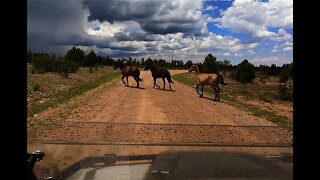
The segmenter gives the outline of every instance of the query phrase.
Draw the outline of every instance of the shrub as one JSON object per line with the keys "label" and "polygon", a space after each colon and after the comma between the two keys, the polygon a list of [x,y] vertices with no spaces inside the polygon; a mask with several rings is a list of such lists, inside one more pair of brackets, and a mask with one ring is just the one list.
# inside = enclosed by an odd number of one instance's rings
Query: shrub
{"label": "shrub", "polygon": [[61,65],[60,71],[60,75],[65,78],[67,78],[69,76],[69,72],[70,66],[67,65],[67,63],[65,63]]}
{"label": "shrub", "polygon": [[39,91],[40,89],[40,84],[38,83],[34,84],[32,87],[33,91]]}
{"label": "shrub", "polygon": [[279,81],[280,83],[284,83],[289,79],[290,75],[290,70],[288,69],[283,69],[280,74]]}
{"label": "shrub", "polygon": [[35,74],[36,72],[34,68],[31,68],[31,74]]}
{"label": "shrub", "polygon": [[293,99],[293,95],[292,93],[285,83],[280,83],[278,87],[278,99],[286,101],[292,101]]}
{"label": "shrub", "polygon": [[254,78],[255,78],[254,65],[253,65],[247,61],[249,60],[245,60],[238,64],[235,70],[232,74],[232,78],[239,82],[244,83],[251,83]]}
{"label": "shrub", "polygon": [[[33,71],[38,73],[55,72],[62,73],[63,71],[65,75],[62,75],[65,77],[66,75],[66,67],[62,67],[63,64],[66,64],[63,66],[68,66],[68,73],[76,73],[79,69],[79,65],[77,62],[73,61],[68,61],[68,60],[54,55],[44,54],[39,54],[39,55],[32,59],[32,69]],[[65,68],[65,69],[62,70],[61,68]]]}

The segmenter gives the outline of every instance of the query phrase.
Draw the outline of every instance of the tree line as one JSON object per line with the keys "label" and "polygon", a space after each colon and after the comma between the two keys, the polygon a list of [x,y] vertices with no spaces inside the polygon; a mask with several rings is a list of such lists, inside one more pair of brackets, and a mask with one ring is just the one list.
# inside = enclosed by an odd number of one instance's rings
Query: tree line
{"label": "tree line", "polygon": [[[68,73],[73,73],[78,71],[79,67],[88,67],[109,66],[113,65],[115,61],[123,61],[128,65],[133,65],[139,67],[144,67],[148,63],[153,63],[156,67],[172,69],[186,69],[190,67],[194,64],[192,60],[187,60],[184,64],[184,60],[175,60],[167,61],[164,59],[150,59],[152,58],[144,59],[145,58],[137,59],[129,57],[127,58],[115,59],[108,57],[110,56],[105,57],[98,55],[92,50],[87,54],[80,48],[73,47],[63,56],[46,53],[34,53],[29,50],[27,53],[27,62],[32,63],[33,71],[34,73],[57,72],[64,76],[68,77]],[[277,66],[273,63],[271,66],[261,65],[257,67],[255,66],[245,59],[240,63],[236,65],[232,65],[229,60],[217,60],[210,52],[204,59],[202,63],[196,63],[202,73],[214,73],[227,75],[239,82],[244,83],[248,83],[252,82],[254,78],[258,76],[262,79],[266,78],[268,76],[280,76],[280,82],[286,82],[289,78],[293,76],[293,63]]]}

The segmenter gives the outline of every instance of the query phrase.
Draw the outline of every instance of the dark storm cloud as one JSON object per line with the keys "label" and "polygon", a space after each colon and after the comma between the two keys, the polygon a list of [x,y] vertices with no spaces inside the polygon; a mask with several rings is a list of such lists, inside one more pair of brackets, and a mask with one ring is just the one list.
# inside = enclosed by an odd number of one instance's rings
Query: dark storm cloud
{"label": "dark storm cloud", "polygon": [[172,3],[172,1],[150,1],[146,0],[136,1],[122,0],[92,1],[86,0],[83,2],[90,12],[90,16],[88,18],[89,21],[97,20],[101,22],[107,21],[114,24],[114,21],[133,21],[138,22],[143,30],[150,33],[157,34],[163,34],[175,33],[179,32],[186,33],[191,32],[199,34],[202,26],[203,25],[199,23],[199,19],[191,17],[186,14],[188,9],[177,9],[179,8],[177,4]]}
{"label": "dark storm cloud", "polygon": [[92,39],[90,39],[87,35],[87,37],[75,35],[73,34],[68,34],[70,35],[65,35],[61,37],[57,37],[56,39],[50,41],[50,43],[58,45],[63,45],[70,46],[74,45],[75,46],[92,46],[96,45],[96,42]]}
{"label": "dark storm cloud", "polygon": [[150,34],[149,34],[142,32],[131,32],[128,34],[123,32],[119,32],[114,34],[115,39],[119,41],[153,41],[156,39]]}
{"label": "dark storm cloud", "polygon": [[[78,44],[91,44],[88,42],[80,42],[86,40],[86,34],[83,30],[83,25],[86,15],[86,14],[80,1],[35,1],[31,0],[27,2],[27,45],[29,49],[36,51],[50,51],[57,53],[65,53],[68,47],[60,45],[64,45],[71,44],[73,45]],[[72,43],[72,37],[81,37],[74,39],[76,43]],[[62,42],[65,40],[67,42]]]}
{"label": "dark storm cloud", "polygon": [[160,5],[164,2],[158,1],[141,1],[119,0],[112,0],[98,1],[84,0],[84,5],[87,6],[90,11],[90,15],[88,18],[89,21],[97,20],[101,22],[106,21],[112,23],[115,21],[122,21],[135,20],[149,18],[160,10]]}
{"label": "dark storm cloud", "polygon": [[125,58],[137,56],[144,56],[148,54],[147,52],[135,51],[137,52],[127,51],[114,50],[112,51],[107,53],[103,52],[101,52],[101,55],[108,56],[115,58]]}
{"label": "dark storm cloud", "polygon": [[139,49],[137,47],[131,46],[130,45],[124,46],[110,45],[112,46],[107,47],[113,50],[117,50],[124,51],[124,52],[127,51],[128,52],[132,51],[136,51]]}
{"label": "dark storm cloud", "polygon": [[158,34],[166,34],[179,32],[186,33],[192,31],[195,27],[196,29],[196,24],[192,23],[187,23],[183,24],[167,22],[168,23],[156,23],[145,22],[141,23],[142,30],[143,29],[148,32]]}

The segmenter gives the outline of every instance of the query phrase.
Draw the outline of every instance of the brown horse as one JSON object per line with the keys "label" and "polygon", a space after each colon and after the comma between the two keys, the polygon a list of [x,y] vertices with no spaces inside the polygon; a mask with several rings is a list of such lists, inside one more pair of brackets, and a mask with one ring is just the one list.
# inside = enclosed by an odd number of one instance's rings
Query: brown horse
{"label": "brown horse", "polygon": [[[213,89],[215,93],[215,98],[213,99],[219,101],[220,99],[220,88],[218,85],[218,84],[227,85],[227,83],[224,83],[224,81],[222,75],[213,74],[201,73],[197,65],[194,65],[190,67],[189,72],[195,71],[197,76],[196,84],[197,82],[196,90],[200,97],[203,97],[203,87],[205,86],[209,86]],[[201,89],[202,93],[201,95],[198,91],[198,87],[201,85],[202,87]]]}
{"label": "brown horse", "polygon": [[[122,62],[116,62],[113,68],[115,71],[118,68],[120,68],[120,70],[123,76],[122,77],[122,82],[127,86],[129,86],[128,80],[128,76],[132,76],[135,80],[137,83],[137,88],[139,88],[139,81],[142,81],[139,76],[140,76],[140,70],[136,67],[132,66],[128,66],[126,65]],[[126,76],[127,83],[125,83],[123,79],[125,78]]]}

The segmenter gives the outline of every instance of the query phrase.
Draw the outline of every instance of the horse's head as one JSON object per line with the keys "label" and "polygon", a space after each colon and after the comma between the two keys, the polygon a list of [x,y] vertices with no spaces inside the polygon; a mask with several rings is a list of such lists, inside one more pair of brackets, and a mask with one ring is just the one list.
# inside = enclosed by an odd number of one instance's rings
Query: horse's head
{"label": "horse's head", "polygon": [[218,80],[218,84],[221,84],[225,86],[229,83],[225,83],[224,80],[223,76],[219,74],[217,76]]}
{"label": "horse's head", "polygon": [[147,63],[144,70],[146,71],[150,69],[151,64],[149,63]]}
{"label": "horse's head", "polygon": [[114,63],[113,68],[115,70],[119,67],[118,63]]}
{"label": "horse's head", "polygon": [[115,70],[118,68],[120,68],[124,66],[125,65],[121,62],[115,62],[113,68]]}
{"label": "horse's head", "polygon": [[189,68],[189,72],[195,71],[196,73],[198,68],[197,65],[193,64],[195,65],[193,65]]}

